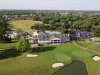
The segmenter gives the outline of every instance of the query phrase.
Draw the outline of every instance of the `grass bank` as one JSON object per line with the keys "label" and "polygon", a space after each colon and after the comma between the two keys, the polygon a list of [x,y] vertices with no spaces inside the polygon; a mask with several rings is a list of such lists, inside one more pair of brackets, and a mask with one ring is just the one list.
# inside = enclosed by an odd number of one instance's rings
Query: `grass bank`
{"label": "grass bank", "polygon": [[75,41],[75,43],[83,47],[90,49],[99,53],[100,53],[100,45],[94,44],[89,42],[83,41],[79,40],[81,41]]}

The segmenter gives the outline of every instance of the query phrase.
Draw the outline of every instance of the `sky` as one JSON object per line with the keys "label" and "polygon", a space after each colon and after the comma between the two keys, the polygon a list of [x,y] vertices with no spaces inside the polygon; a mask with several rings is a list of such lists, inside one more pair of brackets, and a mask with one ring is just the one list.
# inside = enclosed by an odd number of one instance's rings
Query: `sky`
{"label": "sky", "polygon": [[100,0],[0,0],[0,9],[28,9],[31,10],[29,9],[36,10],[100,10]]}

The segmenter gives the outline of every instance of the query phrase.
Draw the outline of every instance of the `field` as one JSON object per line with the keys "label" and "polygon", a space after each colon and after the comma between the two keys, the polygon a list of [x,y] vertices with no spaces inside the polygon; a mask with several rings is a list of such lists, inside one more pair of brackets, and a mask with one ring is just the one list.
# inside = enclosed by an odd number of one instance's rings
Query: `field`
{"label": "field", "polygon": [[8,21],[7,23],[9,24],[8,28],[10,28],[12,30],[20,29],[25,30],[31,30],[31,28],[30,27],[35,24],[38,23],[42,24],[42,22],[40,21],[27,20],[21,20],[17,21]]}
{"label": "field", "polygon": [[[76,51],[86,51],[87,53],[87,51],[82,49],[78,47],[72,43],[68,43],[70,44],[53,45],[47,45],[39,47],[34,48],[32,54],[37,54],[40,56],[33,58],[29,58],[25,57],[28,52],[22,53],[18,53],[14,55],[14,54],[13,52],[9,58],[8,59],[8,55],[4,60],[3,55],[1,60],[0,58],[0,68],[3,68],[1,69],[0,70],[0,75],[50,75],[57,71],[58,70],[62,68],[62,67],[57,68],[53,69],[51,66],[53,63],[60,62],[54,58],[54,55],[57,53],[63,53],[67,55],[67,56],[64,55],[65,58],[70,58],[71,56],[72,60],[64,62],[65,65],[67,65],[71,63],[72,61],[76,60],[80,60],[86,63],[86,65],[89,75],[100,75],[100,61],[94,61],[91,57],[95,54],[89,51],[88,52],[89,54],[90,52],[90,56],[89,57],[81,58],[83,56],[82,53],[84,52],[79,52],[81,53],[77,56],[81,56],[80,58],[76,56],[73,56],[72,52],[74,51],[78,52]],[[61,59],[64,57],[60,57]],[[61,55],[63,54],[58,54]]]}
{"label": "field", "polygon": [[24,30],[24,32],[26,32],[32,35],[34,31],[35,30]]}

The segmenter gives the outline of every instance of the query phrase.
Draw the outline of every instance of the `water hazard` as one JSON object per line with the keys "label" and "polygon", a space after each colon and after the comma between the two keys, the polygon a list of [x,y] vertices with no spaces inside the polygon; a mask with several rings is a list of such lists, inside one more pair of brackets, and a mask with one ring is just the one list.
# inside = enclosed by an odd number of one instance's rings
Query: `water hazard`
{"label": "water hazard", "polygon": [[59,70],[53,74],[51,75],[88,75],[88,74],[85,63],[81,61],[74,61],[74,62],[69,65],[68,65],[63,68]]}

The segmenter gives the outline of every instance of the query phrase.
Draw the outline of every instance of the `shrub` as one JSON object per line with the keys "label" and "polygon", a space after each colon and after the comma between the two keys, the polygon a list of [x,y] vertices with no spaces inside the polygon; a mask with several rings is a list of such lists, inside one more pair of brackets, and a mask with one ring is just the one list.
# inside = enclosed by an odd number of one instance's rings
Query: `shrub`
{"label": "shrub", "polygon": [[92,41],[89,37],[89,41],[91,41],[92,43]]}
{"label": "shrub", "polygon": [[39,46],[41,46],[39,42],[38,45]]}

